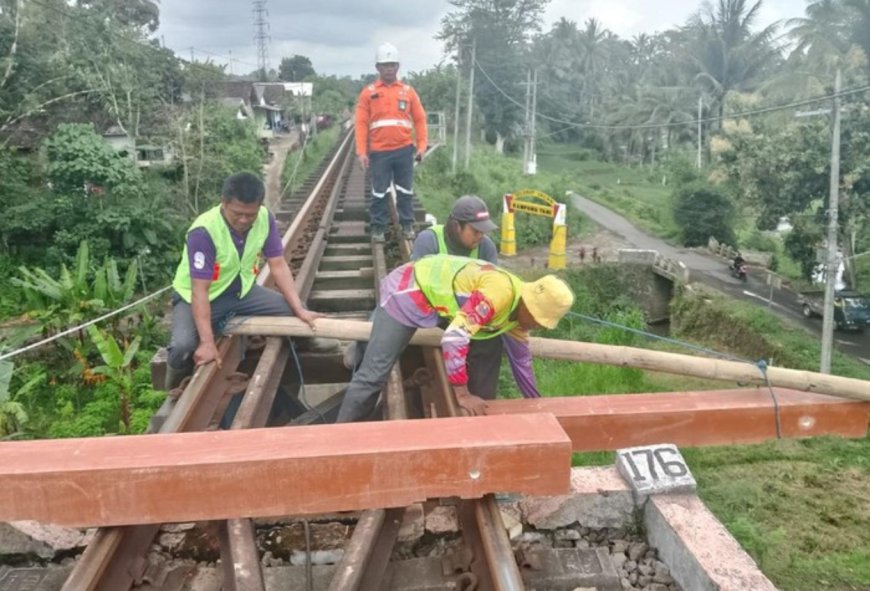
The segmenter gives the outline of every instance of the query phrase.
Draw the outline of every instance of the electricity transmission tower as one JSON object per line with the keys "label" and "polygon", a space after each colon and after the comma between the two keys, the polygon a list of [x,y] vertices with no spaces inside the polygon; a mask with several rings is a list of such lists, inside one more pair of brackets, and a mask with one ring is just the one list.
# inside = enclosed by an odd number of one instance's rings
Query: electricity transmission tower
{"label": "electricity transmission tower", "polygon": [[266,81],[268,70],[268,46],[270,38],[269,34],[268,11],[266,7],[267,0],[253,0],[254,28],[254,39],[257,44],[258,65],[261,81]]}

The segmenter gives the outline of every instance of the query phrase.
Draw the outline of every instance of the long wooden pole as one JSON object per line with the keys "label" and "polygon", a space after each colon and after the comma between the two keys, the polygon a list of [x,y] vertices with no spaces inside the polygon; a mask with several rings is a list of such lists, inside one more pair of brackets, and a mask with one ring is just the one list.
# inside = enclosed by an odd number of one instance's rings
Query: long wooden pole
{"label": "long wooden pole", "polygon": [[[539,357],[636,368],[723,381],[765,385],[769,381],[770,385],[870,402],[870,382],[856,379],[777,367],[768,367],[765,374],[753,364],[619,346],[541,338],[530,338],[530,347],[533,354]],[[280,336],[318,336],[360,341],[368,341],[371,329],[371,322],[322,318],[316,321],[316,331],[298,319],[290,317],[237,317],[230,322],[225,331],[229,334]],[[418,329],[410,344],[439,347],[443,331],[439,329]]]}

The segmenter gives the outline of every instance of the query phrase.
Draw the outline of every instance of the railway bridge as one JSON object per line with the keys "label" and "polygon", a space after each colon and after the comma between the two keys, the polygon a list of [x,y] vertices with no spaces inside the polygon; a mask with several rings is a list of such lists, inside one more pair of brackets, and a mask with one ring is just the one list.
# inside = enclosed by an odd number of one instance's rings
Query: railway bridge
{"label": "railway bridge", "polygon": [[[346,590],[393,589],[619,589],[661,575],[658,589],[729,588],[741,588],[721,578],[726,569],[757,589],[773,588],[697,500],[676,446],[720,445],[834,433],[858,438],[867,434],[870,384],[850,379],[652,351],[532,338],[534,355],[576,362],[620,365],[759,386],[734,390],[493,401],[486,417],[462,417],[444,374],[437,329],[418,331],[384,389],[376,421],[331,426],[350,376],[339,353],[298,352],[285,336],[312,336],[311,328],[292,318],[239,318],[218,345],[223,363],[200,367],[177,398],[169,396],[145,436],[0,443],[0,521],[29,520],[71,527],[96,527],[84,552],[62,569],[0,569],[0,587],[11,590],[118,591],[133,589],[261,591],[282,588]],[[317,336],[367,340],[380,278],[411,254],[396,224],[384,244],[373,244],[368,237],[365,174],[351,155],[352,136],[346,135],[304,188],[276,204],[286,255],[304,302],[330,317],[318,322]],[[691,509],[706,533],[719,532],[737,558],[724,570],[704,563],[702,547],[711,542],[698,532],[679,541],[661,533],[658,556],[642,540],[609,540],[583,523],[625,533],[624,523],[642,509],[650,532],[664,532],[677,512]],[[179,531],[204,538],[214,557],[195,563],[172,560],[154,548]],[[289,532],[296,523],[302,557],[275,566],[261,530]],[[620,450],[620,469],[586,472],[571,469],[573,451]],[[332,560],[317,560],[311,546],[324,521],[337,524],[344,533]],[[400,550],[402,537],[417,527],[416,547],[447,531],[430,555],[410,557]],[[680,279],[680,267],[653,257],[653,268],[671,281]],[[560,511],[568,515],[546,545],[542,532]],[[643,455],[670,480],[641,474]],[[653,569],[631,582],[626,561]],[[440,530],[431,522],[447,513],[456,524]],[[681,495],[677,504],[655,495],[666,489]],[[663,489],[646,490],[637,484],[648,477]],[[256,281],[270,287],[272,280],[266,267]],[[216,427],[230,416],[228,429]]]}

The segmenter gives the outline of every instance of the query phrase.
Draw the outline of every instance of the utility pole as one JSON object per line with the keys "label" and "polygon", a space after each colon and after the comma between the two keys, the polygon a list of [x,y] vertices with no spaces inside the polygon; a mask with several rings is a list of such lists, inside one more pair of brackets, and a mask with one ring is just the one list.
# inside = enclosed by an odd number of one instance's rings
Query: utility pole
{"label": "utility pole", "polygon": [[228,59],[229,71],[230,75],[233,76],[233,65],[232,50],[229,50],[229,61]]}
{"label": "utility pole", "polygon": [[523,136],[524,140],[523,145],[523,159],[522,170],[523,174],[527,174],[529,153],[530,112],[531,96],[531,70],[527,70],[527,76],[525,100],[524,115]]}
{"label": "utility pole", "polygon": [[461,90],[461,84],[462,80],[461,73],[461,44],[457,49],[456,76],[456,89],[454,117],[453,151],[451,173],[455,175],[458,161],[459,139],[459,126],[460,112]]}
{"label": "utility pole", "polygon": [[268,66],[268,52],[269,34],[268,11],[266,7],[267,0],[253,0],[254,28],[254,39],[257,44],[258,68],[260,70],[261,81],[265,82],[267,78]]}
{"label": "utility pole", "polygon": [[533,77],[532,100],[532,105],[530,121],[530,142],[529,165],[529,174],[536,174],[536,112],[537,98],[538,70],[535,68]]}
{"label": "utility pole", "polygon": [[821,352],[820,373],[829,374],[831,370],[831,364],[833,341],[834,316],[833,305],[835,284],[837,272],[839,267],[838,245],[838,207],[839,185],[840,151],[840,103],[839,94],[841,90],[841,72],[839,67],[836,72],[832,110],[833,122],[828,218],[827,254],[826,277]]}
{"label": "utility pole", "polygon": [[190,61],[192,64],[195,60],[194,53],[194,47],[192,46],[190,46]]}
{"label": "utility pole", "polygon": [[523,134],[524,132],[523,169],[523,174],[529,174],[530,142],[531,125],[530,120],[531,90],[531,69],[527,73],[524,121]]}
{"label": "utility pole", "polygon": [[699,96],[698,103],[697,130],[697,156],[696,165],[699,170],[702,168],[702,111],[703,107],[702,96]]}
{"label": "utility pole", "polygon": [[472,39],[472,48],[470,64],[469,83],[469,90],[467,106],[466,121],[465,152],[465,171],[469,168],[471,149],[471,131],[473,103],[474,89],[474,77],[476,62],[476,39]]}

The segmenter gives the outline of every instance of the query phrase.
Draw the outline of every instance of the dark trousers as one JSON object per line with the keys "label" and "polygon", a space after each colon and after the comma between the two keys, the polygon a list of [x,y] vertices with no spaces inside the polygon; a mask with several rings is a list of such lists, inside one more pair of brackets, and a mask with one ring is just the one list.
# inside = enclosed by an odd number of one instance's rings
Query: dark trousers
{"label": "dark trousers", "polygon": [[[273,290],[254,284],[246,296],[240,299],[234,294],[225,292],[211,302],[211,312],[212,328],[216,336],[219,335],[226,322],[234,316],[290,316],[294,315],[283,295]],[[193,354],[199,344],[199,338],[193,316],[191,304],[187,303],[178,294],[173,294],[172,326],[170,343],[167,348],[169,368],[188,374],[193,368]]]}
{"label": "dark trousers", "polygon": [[400,222],[403,227],[410,227],[414,221],[414,216],[412,200],[413,196],[413,183],[415,147],[411,145],[406,147],[389,151],[371,152],[369,157],[372,186],[372,201],[370,209],[370,219],[372,227],[382,229],[389,225],[389,207],[386,197],[391,181],[395,185],[397,206]]}
{"label": "dark trousers", "polygon": [[468,388],[470,393],[486,400],[492,400],[496,398],[503,346],[502,336],[489,339],[477,340],[471,340],[467,363],[468,379]]}
{"label": "dark trousers", "polygon": [[[336,422],[349,422],[361,420],[371,412],[394,364],[407,346],[416,329],[404,326],[378,306],[372,317],[372,328],[370,340],[367,344],[362,342],[357,343],[356,355],[362,359],[347,390]],[[496,397],[502,349],[501,336],[490,339],[471,341],[468,359],[469,393],[490,400]],[[356,368],[358,359],[353,362]]]}

